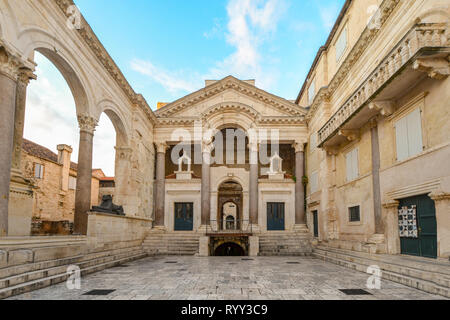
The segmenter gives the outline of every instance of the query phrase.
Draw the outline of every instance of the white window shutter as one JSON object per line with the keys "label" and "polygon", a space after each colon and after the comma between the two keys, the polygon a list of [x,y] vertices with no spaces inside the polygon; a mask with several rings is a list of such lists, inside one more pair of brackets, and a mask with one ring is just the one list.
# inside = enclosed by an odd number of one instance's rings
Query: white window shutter
{"label": "white window shutter", "polygon": [[344,52],[347,46],[347,28],[344,28],[340,35],[338,40],[337,41],[335,46],[336,48],[336,60],[338,61],[340,59]]}
{"label": "white window shutter", "polygon": [[311,176],[311,193],[315,193],[319,189],[318,182],[318,172],[313,172]]}
{"label": "white window shutter", "polygon": [[409,157],[419,154],[423,151],[422,130],[421,118],[421,114],[420,109],[416,109],[416,110],[409,114],[406,118],[407,122],[408,138],[408,145]]}
{"label": "white window shutter", "polygon": [[347,181],[351,181],[352,179],[352,171],[353,173],[352,164],[352,152],[351,152],[346,155],[346,171]]}
{"label": "white window shutter", "polygon": [[352,173],[353,171],[352,177],[353,179],[357,179],[359,175],[358,155],[358,150],[357,148],[353,150],[352,154]]}
{"label": "white window shutter", "polygon": [[396,122],[395,126],[396,132],[396,141],[397,157],[397,161],[402,161],[408,158],[409,157],[408,136],[407,121],[406,117],[405,117]]}

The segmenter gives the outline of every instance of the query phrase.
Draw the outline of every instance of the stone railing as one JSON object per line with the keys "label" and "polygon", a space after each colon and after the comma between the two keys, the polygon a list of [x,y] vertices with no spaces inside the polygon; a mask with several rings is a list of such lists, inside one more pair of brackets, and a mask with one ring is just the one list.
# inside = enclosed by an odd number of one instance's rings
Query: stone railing
{"label": "stone railing", "polygon": [[341,126],[377,95],[384,85],[386,83],[396,76],[396,74],[414,58],[420,50],[428,48],[440,48],[449,46],[449,42],[445,33],[446,29],[445,24],[420,24],[413,27],[407,34],[393,49],[355,92],[351,96],[345,103],[318,132],[319,147],[321,147],[326,140],[337,132]]}

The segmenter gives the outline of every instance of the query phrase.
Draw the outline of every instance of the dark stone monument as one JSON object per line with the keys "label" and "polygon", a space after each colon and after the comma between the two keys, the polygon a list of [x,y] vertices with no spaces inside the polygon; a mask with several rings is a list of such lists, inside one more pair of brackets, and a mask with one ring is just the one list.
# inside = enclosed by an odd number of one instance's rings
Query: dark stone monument
{"label": "dark stone monument", "polygon": [[122,206],[118,206],[114,204],[113,204],[111,195],[104,195],[102,198],[102,202],[100,206],[94,206],[91,211],[96,212],[107,213],[121,216],[125,216],[125,214]]}

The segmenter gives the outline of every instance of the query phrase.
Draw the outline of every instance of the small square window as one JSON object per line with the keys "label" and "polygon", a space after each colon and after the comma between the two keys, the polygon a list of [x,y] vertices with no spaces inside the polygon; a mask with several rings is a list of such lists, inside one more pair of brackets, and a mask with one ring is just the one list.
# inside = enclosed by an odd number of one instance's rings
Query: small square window
{"label": "small square window", "polygon": [[360,206],[349,207],[349,221],[352,222],[359,222],[361,221],[360,214]]}

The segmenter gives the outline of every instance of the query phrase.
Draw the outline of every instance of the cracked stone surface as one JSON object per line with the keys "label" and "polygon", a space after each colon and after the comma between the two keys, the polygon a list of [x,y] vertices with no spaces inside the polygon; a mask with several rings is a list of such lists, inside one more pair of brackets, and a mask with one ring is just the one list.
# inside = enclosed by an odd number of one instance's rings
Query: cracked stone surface
{"label": "cracked stone surface", "polygon": [[[124,267],[116,267],[83,277],[80,290],[69,290],[64,283],[10,298],[24,300],[152,300],[305,300],[414,300],[445,299],[444,297],[433,295],[399,284],[386,280],[381,280],[381,290],[370,290],[365,287],[370,275],[316,259],[307,257],[259,257],[244,262],[241,257],[150,257],[129,263]],[[338,289],[364,289],[373,295],[347,296]],[[95,289],[114,289],[115,291],[105,296],[91,296],[83,294]],[[165,262],[177,260],[175,264]]]}

